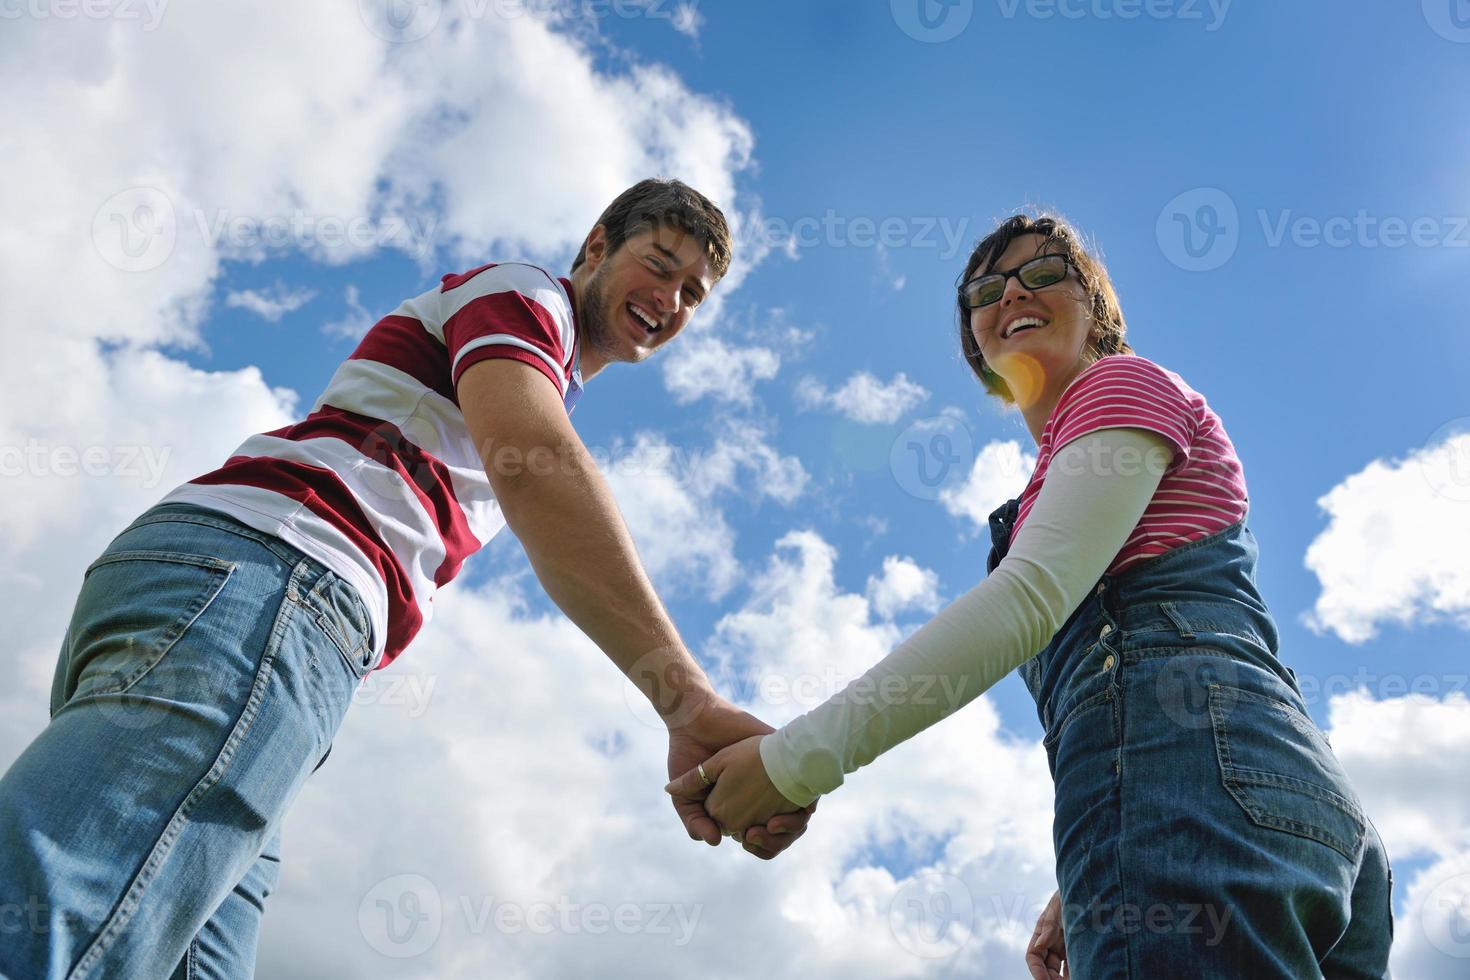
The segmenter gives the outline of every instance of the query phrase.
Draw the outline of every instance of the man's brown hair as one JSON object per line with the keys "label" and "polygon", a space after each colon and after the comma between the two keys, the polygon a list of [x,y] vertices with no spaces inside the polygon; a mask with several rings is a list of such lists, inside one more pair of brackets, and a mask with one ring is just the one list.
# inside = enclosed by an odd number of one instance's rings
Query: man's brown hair
{"label": "man's brown hair", "polygon": [[[713,278],[718,281],[728,270],[732,253],[731,235],[724,213],[707,197],[677,179],[667,178],[651,178],[639,182],[621,193],[604,211],[596,222],[605,228],[608,255],[615,253],[630,237],[655,227],[673,228],[698,237],[703,244]],[[585,260],[585,242],[571,266],[574,272]]]}

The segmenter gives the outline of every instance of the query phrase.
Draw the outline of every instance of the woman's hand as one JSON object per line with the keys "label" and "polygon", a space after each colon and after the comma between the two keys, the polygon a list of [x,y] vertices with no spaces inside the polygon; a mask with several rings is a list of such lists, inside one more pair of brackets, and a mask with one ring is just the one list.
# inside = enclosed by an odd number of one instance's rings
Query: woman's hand
{"label": "woman's hand", "polygon": [[[689,722],[669,731],[668,771],[670,778],[681,777],[703,761],[708,772],[712,757],[718,750],[748,738],[771,732],[771,727],[716,695],[694,708],[685,707]],[[788,848],[803,835],[816,806],[815,800],[809,808],[775,816],[762,826],[757,824],[748,828],[739,842],[745,851],[763,860],[771,860]],[[706,811],[700,793],[692,796],[673,795],[672,802],[690,837],[716,846],[721,840],[720,828]],[[703,788],[695,767],[693,771],[695,783]]]}
{"label": "woman's hand", "polygon": [[765,823],[778,814],[797,812],[803,809],[781,795],[767,776],[759,749],[763,735],[756,735],[727,746],[704,763],[704,774],[714,785],[707,785],[696,767],[669,783],[666,789],[676,800],[703,800],[705,809],[724,831],[733,833],[738,841],[750,827]]}
{"label": "woman's hand", "polygon": [[1040,916],[1027,949],[1026,963],[1033,980],[1060,980],[1071,975],[1064,971],[1066,966],[1066,952],[1062,925],[1059,892],[1055,892]]}

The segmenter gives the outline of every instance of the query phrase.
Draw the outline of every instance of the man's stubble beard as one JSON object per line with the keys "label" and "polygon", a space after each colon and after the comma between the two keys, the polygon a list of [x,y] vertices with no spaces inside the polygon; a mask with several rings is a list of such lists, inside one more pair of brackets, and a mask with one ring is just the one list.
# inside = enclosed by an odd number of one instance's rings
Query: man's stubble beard
{"label": "man's stubble beard", "polygon": [[623,360],[610,334],[610,327],[607,316],[604,275],[606,265],[602,265],[590,276],[583,290],[583,307],[581,321],[584,345],[598,353],[605,363]]}

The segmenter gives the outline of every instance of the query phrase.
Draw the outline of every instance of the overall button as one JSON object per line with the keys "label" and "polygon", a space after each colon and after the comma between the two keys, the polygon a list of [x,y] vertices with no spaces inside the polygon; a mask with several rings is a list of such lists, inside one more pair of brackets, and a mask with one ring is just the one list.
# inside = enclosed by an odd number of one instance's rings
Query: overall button
{"label": "overall button", "polygon": [[1106,638],[1112,630],[1111,624],[1105,624],[1100,631],[1100,638]]}
{"label": "overall button", "polygon": [[1096,588],[1095,594],[1100,595],[1105,591],[1105,584],[1099,583]]}
{"label": "overall button", "polygon": [[1114,655],[1110,654],[1105,659],[1103,663],[1103,670],[1111,670],[1116,662]]}

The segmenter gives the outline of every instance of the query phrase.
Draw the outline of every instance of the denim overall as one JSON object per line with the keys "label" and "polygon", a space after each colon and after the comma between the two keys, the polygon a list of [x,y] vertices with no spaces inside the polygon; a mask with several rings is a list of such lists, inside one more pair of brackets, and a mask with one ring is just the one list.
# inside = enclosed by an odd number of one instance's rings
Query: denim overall
{"label": "denim overall", "polygon": [[[1384,847],[1325,737],[1311,719],[1294,673],[1278,659],[1278,631],[1254,581],[1258,544],[1243,518],[1220,532],[1101,578],[1046,647],[1018,669],[1037,706],[1055,789],[1054,838],[1067,956],[1072,974],[1084,980],[1115,978],[1386,978],[1392,933],[1390,871]],[[1011,500],[990,515],[990,572],[1007,553],[1020,501]]]}

